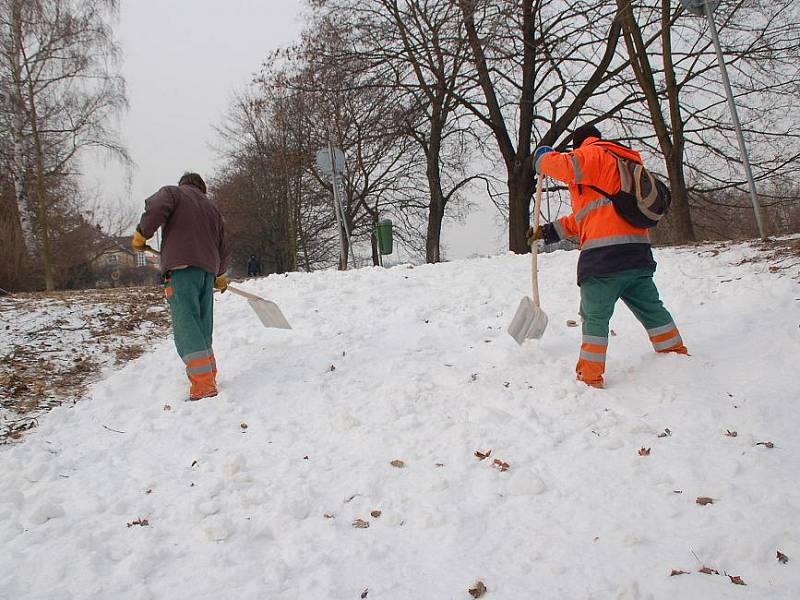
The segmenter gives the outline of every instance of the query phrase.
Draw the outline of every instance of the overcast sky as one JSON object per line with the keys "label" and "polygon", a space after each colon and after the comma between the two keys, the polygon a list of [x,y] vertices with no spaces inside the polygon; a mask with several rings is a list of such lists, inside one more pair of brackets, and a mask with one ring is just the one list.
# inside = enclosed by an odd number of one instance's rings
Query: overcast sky
{"label": "overcast sky", "polygon": [[[217,162],[212,146],[217,140],[214,127],[222,123],[233,94],[247,85],[269,51],[297,41],[302,25],[300,16],[306,4],[300,0],[123,0],[115,34],[123,54],[122,72],[126,80],[130,108],[120,119],[121,137],[135,163],[130,188],[125,185],[125,172],[109,162],[93,156],[86,159],[85,164],[88,185],[95,187],[103,201],[118,203],[137,213],[143,208],[143,200],[163,185],[174,184],[183,172],[193,169],[208,179],[213,175]],[[502,234],[489,208],[471,215],[464,227],[449,225],[445,237],[451,258],[496,252],[505,245],[498,236]]]}

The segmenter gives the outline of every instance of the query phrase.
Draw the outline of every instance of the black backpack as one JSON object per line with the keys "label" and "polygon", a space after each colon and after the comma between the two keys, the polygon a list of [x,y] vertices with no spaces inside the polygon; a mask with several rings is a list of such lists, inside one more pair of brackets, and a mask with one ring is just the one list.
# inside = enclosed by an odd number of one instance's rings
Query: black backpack
{"label": "black backpack", "polygon": [[659,220],[667,213],[671,202],[671,193],[668,187],[639,163],[619,156],[609,149],[603,148],[605,152],[612,155],[616,161],[621,183],[620,191],[612,195],[594,186],[588,186],[597,192],[610,199],[617,213],[630,224],[642,228],[651,228],[658,224]]}

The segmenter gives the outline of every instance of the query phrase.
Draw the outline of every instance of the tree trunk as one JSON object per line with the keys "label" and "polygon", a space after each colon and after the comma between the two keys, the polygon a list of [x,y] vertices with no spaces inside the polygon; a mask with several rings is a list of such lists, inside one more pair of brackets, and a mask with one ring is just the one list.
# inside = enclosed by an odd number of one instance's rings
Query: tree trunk
{"label": "tree trunk", "polygon": [[688,193],[686,187],[682,161],[682,157],[669,156],[666,160],[671,190],[672,198],[670,209],[673,224],[678,240],[682,242],[693,241],[696,239],[688,201]]}
{"label": "tree trunk", "polygon": [[534,189],[533,185],[534,177],[531,160],[525,160],[521,162],[517,161],[508,167],[509,175],[508,181],[509,199],[509,249],[518,254],[530,253],[530,247],[527,242],[527,232],[530,226],[531,215],[530,210],[530,203]]}
{"label": "tree trunk", "polygon": [[370,236],[371,248],[371,254],[373,266],[380,266],[380,258],[379,251],[375,229],[377,225],[377,220],[374,220],[373,225],[373,230]]}
{"label": "tree trunk", "polygon": [[[685,142],[684,127],[679,98],[679,86],[677,82],[672,55],[671,32],[671,6],[669,0],[662,0],[662,18],[661,22],[662,30],[662,49],[666,88],[669,103],[670,119],[672,134],[672,141],[669,154],[665,154],[672,195],[671,211],[673,212],[673,223],[680,241],[696,241],[690,210],[683,166]],[[662,152],[666,149],[662,147]]]}
{"label": "tree trunk", "polygon": [[429,187],[430,200],[428,214],[428,223],[426,237],[426,263],[438,263],[441,259],[440,251],[441,231],[446,202],[442,187],[440,167],[441,135],[444,123],[434,117],[431,122],[431,133],[430,144],[426,156],[426,174]]}
{"label": "tree trunk", "polygon": [[339,260],[338,270],[342,271],[346,271],[348,267],[349,244],[346,236],[343,231],[341,234],[341,248]]}
{"label": "tree trunk", "polygon": [[22,86],[22,71],[21,58],[22,50],[21,27],[21,7],[19,1],[12,1],[11,6],[11,48],[12,94],[10,100],[12,115],[11,133],[14,168],[12,172],[15,194],[26,257],[31,267],[35,262],[37,243],[35,214],[31,205],[27,189],[25,155],[25,127],[24,123],[25,107]]}
{"label": "tree trunk", "polygon": [[12,148],[14,167],[12,175],[19,218],[19,223],[22,233],[25,252],[28,262],[32,265],[35,260],[37,244],[35,215],[30,203],[27,191],[24,144],[24,131],[23,118],[18,108],[14,108],[12,132],[13,139]]}
{"label": "tree trunk", "polygon": [[519,112],[517,120],[517,142],[515,148],[511,138],[490,72],[482,40],[475,23],[475,0],[459,0],[466,33],[472,52],[478,80],[486,101],[489,122],[507,169],[509,198],[509,250],[516,253],[531,252],[526,239],[526,233],[529,226],[529,205],[533,187],[533,172],[530,158],[533,121],[535,58],[535,36],[532,0],[522,0],[521,7],[523,18],[523,37],[524,45],[522,71],[522,89],[519,100]]}
{"label": "tree trunk", "polygon": [[44,157],[37,120],[37,114],[31,89],[31,117],[32,135],[35,149],[36,165],[36,204],[41,240],[41,257],[43,266],[46,291],[51,291],[55,289],[50,244],[49,218],[48,211],[48,201],[44,170]]}
{"label": "tree trunk", "polygon": [[426,238],[426,263],[437,263],[441,261],[440,248],[440,243],[441,231],[444,213],[443,200],[441,190],[437,192],[431,190],[431,200],[429,208],[428,223]]}

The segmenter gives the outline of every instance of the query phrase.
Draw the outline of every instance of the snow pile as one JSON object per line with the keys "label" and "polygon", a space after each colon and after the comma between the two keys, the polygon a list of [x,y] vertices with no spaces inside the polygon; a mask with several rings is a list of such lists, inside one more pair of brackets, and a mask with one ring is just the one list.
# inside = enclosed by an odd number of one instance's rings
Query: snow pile
{"label": "snow pile", "polygon": [[559,252],[540,257],[542,304],[551,317],[544,339],[519,347],[504,331],[521,297],[529,293],[529,257],[507,256],[429,266],[288,275],[250,282],[245,289],[277,301],[294,327],[293,331],[263,330],[245,300],[226,293],[216,304],[215,348],[220,371],[220,397],[195,403],[182,402],[188,388],[170,340],[91,388],[89,398],[73,408],[56,408],[23,442],[0,452],[0,598],[64,600],[73,598],[190,599],[471,599],[468,589],[483,581],[487,599],[796,598],[800,585],[800,452],[798,387],[800,296],[797,281],[750,259],[757,251],[745,246],[659,250],[656,280],[690,350],[691,357],[654,355],[642,328],[621,303],[614,318],[605,391],[573,381],[581,330],[564,324],[577,319],[578,291],[574,284],[576,253]]}

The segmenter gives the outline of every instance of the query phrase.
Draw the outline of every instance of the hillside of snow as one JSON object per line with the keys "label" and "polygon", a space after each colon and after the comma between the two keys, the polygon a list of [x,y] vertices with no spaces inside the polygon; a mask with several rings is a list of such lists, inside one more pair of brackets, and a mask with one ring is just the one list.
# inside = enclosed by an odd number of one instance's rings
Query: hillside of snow
{"label": "hillside of snow", "polygon": [[557,252],[540,257],[540,290],[550,323],[543,339],[518,346],[505,330],[521,297],[530,294],[530,257],[505,256],[424,266],[273,276],[241,284],[246,290],[276,300],[295,329],[288,331],[263,329],[244,299],[225,293],[215,303],[215,343],[221,395],[195,403],[184,402],[188,386],[170,338],[90,388],[86,400],[50,411],[22,441],[0,449],[0,599],[79,599],[470,600],[469,588],[482,581],[486,599],[796,599],[800,593],[800,291],[797,275],[751,259],[759,252],[746,244],[656,250],[656,282],[692,356],[654,355],[644,330],[620,302],[612,321],[605,390],[586,387],[573,379],[581,332],[565,323],[577,319],[576,252]]}

